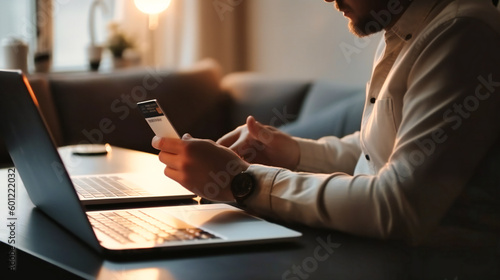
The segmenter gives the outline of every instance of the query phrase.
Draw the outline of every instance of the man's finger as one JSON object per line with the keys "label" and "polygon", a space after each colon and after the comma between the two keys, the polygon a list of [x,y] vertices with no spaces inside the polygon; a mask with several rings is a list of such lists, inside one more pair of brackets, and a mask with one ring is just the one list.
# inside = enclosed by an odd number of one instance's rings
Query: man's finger
{"label": "man's finger", "polygon": [[228,133],[219,139],[216,143],[223,146],[228,147],[234,144],[238,139],[240,137],[242,128],[241,127],[239,128],[234,130]]}
{"label": "man's finger", "polygon": [[179,170],[180,167],[179,164],[178,156],[167,152],[163,152],[163,151],[159,153],[159,160],[168,167],[175,170]]}
{"label": "man's finger", "polygon": [[183,173],[168,166],[164,169],[164,174],[171,179],[175,181],[184,186],[185,185]]}
{"label": "man's finger", "polygon": [[163,138],[156,136],[154,136],[152,140],[152,145],[155,149],[160,150],[164,152],[175,154],[179,153],[181,149],[182,142],[180,139],[170,138]]}

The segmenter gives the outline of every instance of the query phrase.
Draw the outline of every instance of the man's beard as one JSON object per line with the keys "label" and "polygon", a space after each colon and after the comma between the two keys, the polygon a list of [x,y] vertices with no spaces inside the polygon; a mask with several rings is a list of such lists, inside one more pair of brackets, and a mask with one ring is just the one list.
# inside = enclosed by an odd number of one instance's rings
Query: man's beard
{"label": "man's beard", "polygon": [[385,28],[381,25],[377,23],[374,19],[370,17],[371,18],[367,18],[361,19],[360,23],[356,23],[351,19],[349,19],[348,27],[349,27],[350,32],[357,36],[361,38],[361,37],[365,37],[379,32],[383,30]]}
{"label": "man's beard", "polygon": [[[355,24],[354,20],[349,18],[348,26],[350,31],[354,34],[359,37],[364,37],[372,34],[377,33],[383,30],[384,26],[380,25],[371,14],[370,14],[359,20],[359,22]],[[336,7],[339,11],[346,11],[344,10],[353,11],[350,7],[345,6],[344,2],[342,0],[338,0],[334,2]]]}

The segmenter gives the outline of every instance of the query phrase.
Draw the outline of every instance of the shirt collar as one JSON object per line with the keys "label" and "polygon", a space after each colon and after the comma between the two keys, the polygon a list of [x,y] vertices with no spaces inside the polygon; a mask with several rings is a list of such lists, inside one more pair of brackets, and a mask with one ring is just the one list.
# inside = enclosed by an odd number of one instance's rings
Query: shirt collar
{"label": "shirt collar", "polygon": [[422,23],[427,17],[432,10],[440,0],[413,0],[409,7],[408,7],[404,13],[390,30],[388,33],[393,33],[401,39],[407,41],[414,37],[416,35],[417,29],[421,27]]}

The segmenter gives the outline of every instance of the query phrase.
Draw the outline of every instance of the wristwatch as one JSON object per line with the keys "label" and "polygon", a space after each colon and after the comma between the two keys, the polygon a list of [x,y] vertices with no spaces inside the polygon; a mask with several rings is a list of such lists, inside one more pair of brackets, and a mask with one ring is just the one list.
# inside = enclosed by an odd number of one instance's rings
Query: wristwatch
{"label": "wristwatch", "polygon": [[232,193],[238,204],[243,205],[244,200],[248,198],[252,194],[254,190],[256,185],[256,181],[253,175],[248,172],[244,171],[234,177],[231,183],[231,189]]}

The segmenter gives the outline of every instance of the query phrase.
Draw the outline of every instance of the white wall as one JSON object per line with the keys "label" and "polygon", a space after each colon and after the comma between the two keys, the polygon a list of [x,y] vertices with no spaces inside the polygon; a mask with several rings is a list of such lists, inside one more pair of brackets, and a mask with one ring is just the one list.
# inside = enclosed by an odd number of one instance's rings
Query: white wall
{"label": "white wall", "polygon": [[[369,78],[374,54],[381,37],[380,33],[364,39],[357,38],[348,31],[347,21],[340,12],[336,11],[333,5],[322,0],[246,0],[249,7],[248,56],[248,64],[251,70],[277,76],[308,78],[324,78],[350,85],[364,85]],[[352,55],[346,55],[350,51]]]}
{"label": "white wall", "polygon": [[363,39],[357,38],[348,31],[347,25],[348,21],[334,8],[333,4],[318,0],[251,0],[247,3],[249,7],[249,32],[248,49],[249,53],[248,62],[251,70],[277,76],[307,78],[323,78],[351,85],[364,85],[369,78],[374,54],[381,37],[380,34]]}

